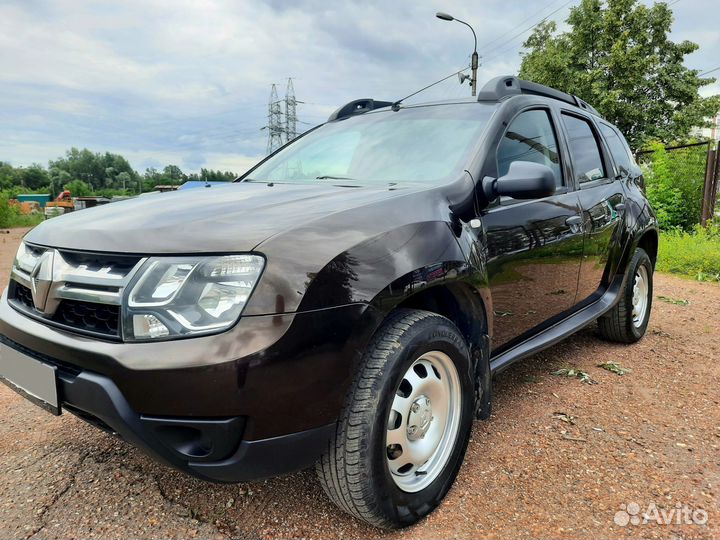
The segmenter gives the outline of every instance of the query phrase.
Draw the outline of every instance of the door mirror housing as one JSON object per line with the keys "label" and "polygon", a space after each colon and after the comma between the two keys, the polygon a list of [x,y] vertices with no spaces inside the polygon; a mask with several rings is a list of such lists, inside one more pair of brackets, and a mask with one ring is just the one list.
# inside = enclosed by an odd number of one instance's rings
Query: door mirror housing
{"label": "door mirror housing", "polygon": [[533,162],[523,161],[516,161],[511,163],[507,174],[496,179],[487,176],[483,181],[483,188],[489,201],[501,196],[507,196],[517,199],[533,199],[546,197],[554,194],[556,189],[555,176],[553,172],[548,166]]}

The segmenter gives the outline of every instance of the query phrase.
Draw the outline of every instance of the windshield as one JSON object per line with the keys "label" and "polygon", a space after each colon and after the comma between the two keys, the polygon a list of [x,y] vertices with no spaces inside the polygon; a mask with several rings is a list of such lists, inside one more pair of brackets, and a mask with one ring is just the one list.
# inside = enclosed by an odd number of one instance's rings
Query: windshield
{"label": "windshield", "polygon": [[286,183],[326,182],[336,184],[383,184],[405,182],[442,183],[454,179],[461,173],[495,108],[474,103],[463,103],[407,108],[396,111],[368,113],[325,124],[306,135],[271,158],[251,172],[246,180]]}

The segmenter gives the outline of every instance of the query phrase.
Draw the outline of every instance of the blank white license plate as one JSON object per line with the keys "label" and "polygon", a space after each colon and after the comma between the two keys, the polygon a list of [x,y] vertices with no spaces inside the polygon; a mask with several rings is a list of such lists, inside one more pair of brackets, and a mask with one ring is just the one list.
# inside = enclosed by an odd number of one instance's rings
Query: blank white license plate
{"label": "blank white license plate", "polygon": [[56,415],[60,415],[56,377],[56,367],[43,363],[0,342],[0,381],[41,407]]}

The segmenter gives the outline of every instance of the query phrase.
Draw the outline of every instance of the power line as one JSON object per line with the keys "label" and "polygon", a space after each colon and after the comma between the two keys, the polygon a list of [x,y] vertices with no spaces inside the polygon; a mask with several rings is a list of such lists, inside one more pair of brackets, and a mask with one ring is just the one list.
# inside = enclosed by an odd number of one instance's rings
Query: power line
{"label": "power line", "polygon": [[574,2],[576,0],[568,0],[560,6],[544,17],[541,20],[519,32],[504,42],[494,47],[489,50],[484,51],[484,54],[490,53],[499,49],[510,43],[525,33],[533,29],[564,8],[568,5]]}
{"label": "power line", "polygon": [[461,73],[470,69],[470,65],[464,68],[450,74],[406,96],[396,101],[394,105],[398,105],[403,101],[420,93],[452,77],[456,76]]}
{"label": "power line", "polygon": [[557,3],[560,0],[553,0],[545,5],[540,9],[534,12],[529,16],[521,21],[515,26],[506,32],[489,41],[485,43],[480,46],[480,50],[482,50],[501,39],[515,31],[522,25],[531,20],[546,9],[552,5]]}
{"label": "power line", "polygon": [[262,135],[260,130],[256,130],[254,138],[252,134],[242,133],[228,133],[222,136],[202,138],[194,141],[165,141],[155,145],[164,148],[168,148],[176,150],[185,150],[190,151],[196,149],[225,144],[232,142],[236,142],[241,139],[244,140],[259,140]]}
{"label": "power line", "polygon": [[[576,0],[569,0],[539,21],[539,22],[517,34],[503,43],[484,53],[496,51],[500,47],[511,42],[515,39],[529,30],[531,30],[565,7],[569,4],[574,2]],[[699,75],[700,77],[707,74],[711,73],[720,69],[720,66]],[[668,7],[673,6],[682,0],[674,0],[668,4]],[[505,47],[498,52],[502,52],[513,47]],[[497,56],[489,58],[494,60]],[[485,58],[483,59],[486,61],[489,59]],[[546,6],[552,5],[552,3]]]}
{"label": "power line", "polygon": [[698,77],[703,77],[703,76],[714,72],[720,70],[720,66],[717,67],[712,69],[705,72],[699,74]]}

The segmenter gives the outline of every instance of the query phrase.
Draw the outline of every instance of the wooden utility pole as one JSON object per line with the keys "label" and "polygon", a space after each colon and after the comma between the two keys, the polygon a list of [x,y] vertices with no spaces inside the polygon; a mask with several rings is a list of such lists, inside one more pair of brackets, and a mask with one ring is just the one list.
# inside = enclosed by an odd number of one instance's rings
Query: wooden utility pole
{"label": "wooden utility pole", "polygon": [[713,183],[711,187],[711,200],[710,219],[714,219],[715,215],[715,210],[719,194],[718,190],[720,187],[720,142],[719,140],[716,147],[715,156],[715,163],[714,172]]}

